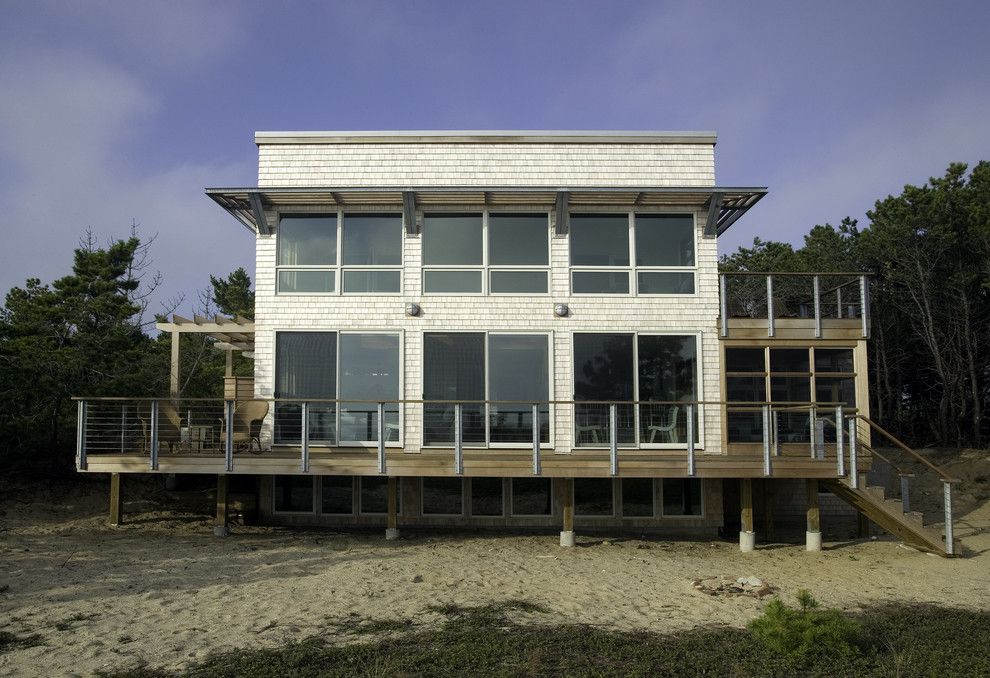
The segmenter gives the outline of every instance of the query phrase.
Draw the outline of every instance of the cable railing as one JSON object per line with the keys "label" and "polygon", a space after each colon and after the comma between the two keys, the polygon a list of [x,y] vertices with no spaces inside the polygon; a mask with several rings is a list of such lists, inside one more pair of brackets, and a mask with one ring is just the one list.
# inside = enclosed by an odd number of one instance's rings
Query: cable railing
{"label": "cable railing", "polygon": [[821,338],[824,319],[858,320],[863,337],[869,337],[870,325],[870,296],[869,275],[862,273],[725,272],[720,274],[720,302],[721,336],[729,336],[729,319],[766,319],[768,336],[773,337],[777,331],[777,321],[783,319],[812,319],[816,338]]}

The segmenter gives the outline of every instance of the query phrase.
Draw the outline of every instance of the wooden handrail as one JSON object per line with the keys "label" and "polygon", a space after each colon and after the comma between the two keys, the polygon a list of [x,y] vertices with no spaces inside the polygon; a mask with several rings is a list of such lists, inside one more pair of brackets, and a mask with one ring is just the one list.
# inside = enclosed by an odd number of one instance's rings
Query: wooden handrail
{"label": "wooden handrail", "polygon": [[920,455],[875,422],[864,415],[856,414],[854,417],[862,420],[868,424],[871,428],[875,429],[898,447],[929,468],[937,473],[943,481],[954,482],[958,481],[951,476],[943,469],[932,463]]}

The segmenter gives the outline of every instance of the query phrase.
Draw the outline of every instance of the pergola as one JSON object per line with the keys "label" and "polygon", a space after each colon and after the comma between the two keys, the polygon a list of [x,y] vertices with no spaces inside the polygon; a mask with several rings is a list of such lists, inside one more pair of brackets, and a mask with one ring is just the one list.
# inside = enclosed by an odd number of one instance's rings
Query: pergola
{"label": "pergola", "polygon": [[156,327],[159,331],[171,333],[170,397],[179,397],[180,335],[184,333],[204,334],[214,340],[213,347],[226,352],[226,376],[232,376],[232,357],[234,351],[239,351],[246,357],[253,358],[255,326],[253,321],[238,315],[230,318],[218,315],[211,318],[195,315],[192,320],[173,314],[171,321],[157,322]]}

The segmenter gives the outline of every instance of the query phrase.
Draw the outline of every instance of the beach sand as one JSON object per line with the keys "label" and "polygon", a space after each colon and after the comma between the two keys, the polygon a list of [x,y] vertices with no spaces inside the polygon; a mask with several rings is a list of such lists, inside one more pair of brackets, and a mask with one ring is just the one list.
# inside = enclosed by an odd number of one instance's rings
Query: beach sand
{"label": "beach sand", "polygon": [[38,492],[30,500],[4,492],[0,513],[0,629],[20,636],[37,635],[38,646],[11,649],[0,655],[0,675],[89,675],[96,671],[148,666],[178,670],[216,650],[271,646],[317,634],[332,634],[359,620],[410,618],[421,624],[437,623],[441,616],[426,609],[435,604],[475,605],[520,598],[546,605],[552,614],[532,616],[533,623],[578,622],[616,629],[677,630],[704,624],[746,625],[769,599],[710,597],[693,589],[693,578],[755,576],[769,583],[789,602],[799,588],[808,588],[823,604],[850,610],[881,601],[913,601],[990,609],[990,503],[984,501],[958,517],[957,530],[969,552],[966,558],[949,560],[922,553],[886,539],[827,544],[824,553],[808,553],[797,545],[763,545],[755,553],[741,554],[733,543],[579,536],[577,549],[560,549],[555,536],[406,531],[399,541],[386,542],[381,533],[234,526],[229,538],[214,537],[208,515],[159,507],[153,500],[128,504],[127,522],[117,529],[106,526],[106,482],[89,482]]}

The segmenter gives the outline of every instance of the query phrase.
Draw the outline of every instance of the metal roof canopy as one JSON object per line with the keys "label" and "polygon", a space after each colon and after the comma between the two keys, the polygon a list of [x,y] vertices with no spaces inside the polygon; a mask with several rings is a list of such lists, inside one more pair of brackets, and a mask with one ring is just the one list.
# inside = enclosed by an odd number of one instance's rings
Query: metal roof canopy
{"label": "metal roof canopy", "polygon": [[324,206],[334,209],[353,207],[380,207],[402,212],[407,232],[415,232],[414,210],[445,206],[492,207],[517,205],[540,206],[556,210],[559,219],[554,231],[560,236],[567,232],[567,225],[559,221],[571,211],[578,212],[582,207],[611,206],[618,208],[680,206],[709,209],[703,233],[708,237],[721,235],[740,217],[766,195],[767,187],[629,187],[463,186],[395,187],[368,186],[364,187],[281,187],[206,188],[206,194],[251,231],[265,235],[271,234],[271,227],[264,215],[264,208],[273,207],[282,209],[309,206]]}
{"label": "metal roof canopy", "polygon": [[172,321],[156,322],[155,326],[160,331],[174,333],[191,333],[206,334],[216,341],[215,348],[228,351],[237,351],[248,352],[253,351],[255,329],[254,322],[240,316],[229,318],[217,315],[211,319],[197,315],[191,320],[178,315],[172,315]]}

